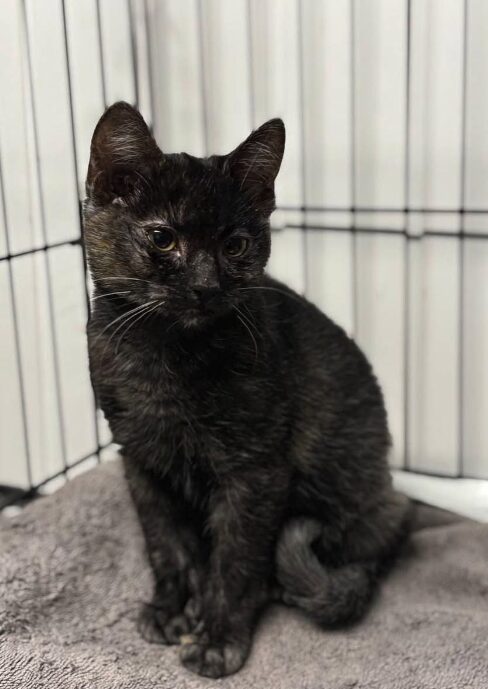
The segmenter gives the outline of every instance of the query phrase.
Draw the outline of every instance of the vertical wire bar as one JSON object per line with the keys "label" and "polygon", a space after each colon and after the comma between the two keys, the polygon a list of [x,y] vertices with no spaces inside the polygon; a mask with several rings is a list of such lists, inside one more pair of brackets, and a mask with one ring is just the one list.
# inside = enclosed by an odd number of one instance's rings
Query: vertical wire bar
{"label": "vertical wire bar", "polygon": [[252,14],[252,0],[247,0],[247,48],[248,70],[249,109],[250,121],[251,130],[255,128],[255,97],[254,92],[255,90],[253,64],[254,44],[253,37]]}
{"label": "vertical wire bar", "polygon": [[308,236],[305,228],[306,222],[307,194],[306,153],[305,108],[304,67],[304,57],[303,52],[304,48],[303,31],[302,0],[297,0],[296,10],[297,12],[297,42],[298,64],[299,94],[300,143],[301,152],[300,171],[301,194],[303,211],[302,214],[302,251],[303,281],[304,294],[306,295],[308,291]]}
{"label": "vertical wire bar", "polygon": [[146,57],[148,68],[149,95],[150,101],[151,123],[150,129],[152,134],[154,135],[155,129],[155,109],[154,86],[153,59],[151,33],[151,24],[149,20],[149,13],[148,0],[144,0],[144,28],[146,39]]}
{"label": "vertical wire bar", "polygon": [[100,4],[100,0],[96,0],[97,33],[100,65],[101,75],[102,94],[104,106],[105,110],[108,104],[107,101],[106,80],[105,73],[105,63],[103,51],[102,24]]}
{"label": "vertical wire bar", "polygon": [[205,73],[205,61],[204,38],[203,0],[196,0],[197,6],[198,44],[200,63],[200,71],[199,69],[202,119],[203,138],[204,152],[204,156],[209,155],[208,127],[207,106],[207,98],[206,94],[207,88]]}
{"label": "vertical wire bar", "polygon": [[460,180],[460,231],[459,242],[459,284],[458,307],[459,311],[458,330],[458,430],[458,476],[463,476],[464,470],[464,399],[465,395],[464,384],[464,312],[465,290],[465,244],[466,240],[464,237],[465,225],[466,187],[467,125],[467,100],[468,92],[467,85],[468,73],[468,1],[464,0],[463,7],[463,48],[461,122],[461,157]]}
{"label": "vertical wire bar", "polygon": [[66,438],[64,415],[62,406],[61,381],[59,366],[59,352],[56,329],[54,318],[54,299],[48,251],[48,247],[43,189],[39,147],[39,139],[33,82],[33,74],[32,57],[30,47],[30,37],[27,13],[26,0],[22,0],[22,19],[27,61],[27,76],[30,95],[31,115],[32,119],[34,152],[39,201],[41,231],[44,245],[47,249],[43,252],[48,296],[49,329],[51,337],[53,356],[56,405],[58,414],[62,459],[65,472],[68,468],[67,461]]}
{"label": "vertical wire bar", "polygon": [[3,219],[5,231],[5,239],[8,258],[7,261],[7,267],[10,292],[10,299],[12,314],[14,334],[15,357],[16,361],[21,407],[23,436],[26,466],[29,489],[33,489],[33,483],[30,444],[28,430],[27,411],[23,368],[21,354],[20,337],[17,314],[17,302],[15,296],[15,288],[12,265],[10,256],[11,252],[9,236],[8,220],[5,190],[3,180],[3,173],[1,155],[0,156],[0,196],[2,200],[3,215]]}
{"label": "vertical wire bar", "polygon": [[[91,311],[91,307],[88,286],[88,280],[86,254],[84,240],[82,204],[79,198],[78,159],[78,154],[76,141],[73,96],[70,65],[68,39],[65,0],[61,1],[62,8],[64,41],[67,81],[70,116],[71,136],[72,147],[74,166],[74,176],[76,187],[76,195],[78,204],[79,224],[79,230],[81,242],[85,300],[88,318],[90,317]],[[97,401],[92,387],[91,386],[93,403],[94,428],[95,432],[97,462],[100,463],[100,441],[97,412]]]}
{"label": "vertical wire bar", "polygon": [[352,285],[352,332],[353,338],[357,339],[358,321],[357,267],[357,238],[355,222],[355,211],[357,199],[356,188],[356,69],[355,65],[356,59],[356,54],[355,43],[356,39],[355,16],[355,0],[350,0],[350,113],[351,126],[350,143],[351,150],[350,155],[351,217],[351,223],[350,227],[352,240],[351,247],[352,271],[351,279]]}
{"label": "vertical wire bar", "polygon": [[131,58],[133,73],[135,101],[134,106],[139,109],[140,96],[139,89],[137,45],[137,38],[134,17],[134,11],[132,3],[132,0],[127,0],[127,8],[129,20],[131,51]]}
{"label": "vertical wire bar", "polygon": [[404,229],[405,233],[404,242],[404,310],[403,318],[404,336],[404,368],[403,372],[404,392],[404,449],[403,468],[407,469],[409,465],[409,402],[410,388],[409,371],[410,349],[409,329],[410,311],[410,246],[408,233],[409,227],[410,165],[410,126],[411,112],[410,107],[411,85],[411,0],[406,0],[406,41],[405,108],[404,159]]}

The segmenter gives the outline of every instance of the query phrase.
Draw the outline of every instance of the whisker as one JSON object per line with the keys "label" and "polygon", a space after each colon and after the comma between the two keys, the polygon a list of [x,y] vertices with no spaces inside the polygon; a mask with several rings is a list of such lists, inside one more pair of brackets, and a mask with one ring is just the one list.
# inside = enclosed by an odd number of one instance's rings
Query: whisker
{"label": "whisker", "polygon": [[142,312],[145,311],[146,307],[150,305],[155,303],[156,299],[141,305],[137,307],[127,314],[125,315],[127,316],[117,327],[111,334],[109,338],[108,343],[112,340],[115,335],[123,326]]}
{"label": "whisker", "polygon": [[124,319],[134,312],[139,310],[141,308],[141,304],[132,309],[123,313],[114,319],[106,326],[104,328],[99,334],[97,339],[98,339],[113,325],[123,319]]}
{"label": "whisker", "polygon": [[149,284],[153,284],[151,281],[143,279],[130,277],[120,276],[112,276],[110,277],[96,278],[95,283],[97,280],[101,280],[105,281],[110,280],[114,280],[121,281],[119,280],[132,281],[136,281],[145,283]]}
{"label": "whisker", "polygon": [[257,328],[255,323],[250,317],[245,315],[240,309],[240,308],[235,305],[234,308],[246,323],[249,327],[257,336],[261,337],[261,335]]}
{"label": "whisker", "polygon": [[[256,340],[252,332],[249,327],[239,314],[240,313],[237,313],[237,317],[242,324],[248,332],[253,342],[255,351],[255,361],[256,361],[258,354],[258,348]],[[235,305],[233,309],[236,309]]]}
{"label": "whisker", "polygon": [[109,297],[115,295],[125,294],[130,293],[130,289],[125,291],[116,291],[111,293],[103,294],[97,296],[92,298],[91,300],[92,302],[102,298]]}
{"label": "whisker", "polygon": [[104,349],[102,353],[102,359],[113,338],[118,331],[130,320],[141,312],[145,310],[149,304],[147,302],[123,314],[113,321],[102,331],[101,336],[108,327],[116,322],[122,320],[117,327],[112,333],[108,339],[105,345]]}
{"label": "whisker", "polygon": [[156,303],[151,305],[146,303],[147,308],[138,313],[135,318],[132,318],[131,321],[118,340],[115,349],[115,354],[117,354],[120,345],[124,337],[128,332],[137,322],[146,317],[152,312],[156,310],[162,303],[160,300]]}
{"label": "whisker", "polygon": [[245,315],[239,308],[239,311],[243,317],[246,315],[246,319],[249,324],[253,327],[255,333],[261,337],[262,337],[262,335],[257,326],[257,325],[249,308],[245,303],[241,303],[240,306],[243,309],[245,309]]}

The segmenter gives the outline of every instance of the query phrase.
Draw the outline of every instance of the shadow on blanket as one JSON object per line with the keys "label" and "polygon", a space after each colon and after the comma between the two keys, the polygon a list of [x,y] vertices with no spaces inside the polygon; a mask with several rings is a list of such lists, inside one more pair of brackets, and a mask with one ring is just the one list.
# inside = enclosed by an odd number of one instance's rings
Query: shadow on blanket
{"label": "shadow on blanket", "polygon": [[[137,635],[135,620],[139,604],[150,597],[152,579],[144,553],[143,542],[118,461],[109,463],[77,478],[53,496],[35,501],[16,517],[0,519],[0,688],[5,689],[48,687],[52,689],[157,689],[196,689],[217,684],[188,673],[179,665],[176,648],[148,645]],[[488,689],[488,527],[426,506],[417,508],[416,531],[402,561],[384,583],[369,615],[360,625],[344,631],[324,632],[294,611],[272,607],[264,617],[255,638],[253,654],[242,672],[217,683],[232,689],[370,689],[462,689]]]}

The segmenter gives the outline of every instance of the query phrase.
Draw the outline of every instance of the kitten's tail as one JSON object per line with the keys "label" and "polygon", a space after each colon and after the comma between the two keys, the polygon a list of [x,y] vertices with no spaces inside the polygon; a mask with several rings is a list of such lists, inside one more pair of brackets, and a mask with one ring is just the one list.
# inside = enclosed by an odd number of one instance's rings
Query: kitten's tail
{"label": "kitten's tail", "polygon": [[290,521],[284,528],[277,547],[277,576],[281,592],[281,600],[286,604],[296,606],[302,609],[321,625],[331,627],[356,621],[363,615],[372,596],[379,573],[379,563],[374,561],[354,562],[335,567],[328,566],[320,562],[312,547],[312,543],[321,537],[322,525],[317,521],[306,518]]}

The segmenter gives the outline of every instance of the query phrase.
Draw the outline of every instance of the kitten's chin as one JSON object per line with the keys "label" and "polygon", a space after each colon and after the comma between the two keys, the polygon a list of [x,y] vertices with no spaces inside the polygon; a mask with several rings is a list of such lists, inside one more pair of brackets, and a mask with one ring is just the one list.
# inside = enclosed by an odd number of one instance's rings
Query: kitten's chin
{"label": "kitten's chin", "polygon": [[202,329],[214,323],[226,312],[224,310],[212,311],[194,310],[192,309],[179,316],[179,323],[184,330],[197,330]]}
{"label": "kitten's chin", "polygon": [[199,329],[203,327],[209,323],[211,319],[203,314],[197,315],[186,315],[180,319],[180,323],[183,328],[187,330],[195,330]]}
{"label": "kitten's chin", "polygon": [[189,305],[185,308],[181,308],[166,315],[167,320],[173,324],[168,327],[175,331],[197,331],[215,325],[217,321],[224,319],[232,313],[234,307],[231,303],[223,301],[209,305]]}

